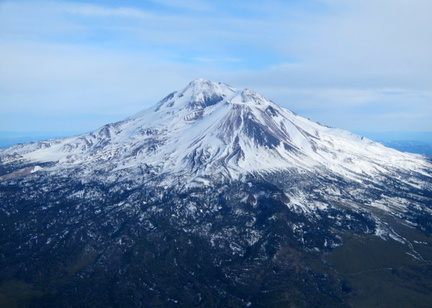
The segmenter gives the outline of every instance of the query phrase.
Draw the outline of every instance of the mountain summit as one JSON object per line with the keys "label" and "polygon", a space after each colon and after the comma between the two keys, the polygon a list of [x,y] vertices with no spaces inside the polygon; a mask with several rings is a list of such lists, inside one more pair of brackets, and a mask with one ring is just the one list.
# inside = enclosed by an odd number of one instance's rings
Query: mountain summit
{"label": "mountain summit", "polygon": [[[345,131],[320,125],[279,106],[255,92],[197,78],[183,89],[170,94],[154,106],[122,121],[106,125],[92,132],[72,137],[19,145],[0,150],[0,264],[3,271],[0,281],[0,305],[20,306],[24,295],[30,307],[109,306],[135,307],[150,306],[294,306],[299,307],[371,305],[394,306],[393,299],[403,306],[407,304],[419,307],[432,300],[430,265],[432,261],[432,166],[430,160],[423,156],[399,152]],[[406,298],[418,298],[415,304],[406,302]],[[18,285],[23,292],[10,292]],[[406,277],[417,277],[407,284]]]}

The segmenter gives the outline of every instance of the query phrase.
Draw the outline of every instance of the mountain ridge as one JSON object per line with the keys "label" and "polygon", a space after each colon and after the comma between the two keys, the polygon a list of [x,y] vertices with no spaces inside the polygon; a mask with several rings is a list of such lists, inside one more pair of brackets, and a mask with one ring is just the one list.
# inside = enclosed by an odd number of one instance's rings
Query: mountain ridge
{"label": "mountain ridge", "polygon": [[[144,150],[146,155],[138,158],[143,163],[168,160],[164,165],[168,172],[178,172],[185,167],[186,156],[196,160],[201,160],[201,165],[205,167],[217,160],[230,164],[232,176],[237,176],[240,168],[242,173],[266,169],[280,169],[301,166],[304,159],[309,161],[302,168],[313,165],[328,166],[336,170],[341,164],[345,170],[339,170],[342,174],[355,169],[359,172],[374,172],[373,161],[382,161],[381,157],[386,156],[390,164],[392,159],[401,167],[406,165],[410,170],[423,163],[420,159],[388,150],[367,139],[341,130],[325,127],[310,121],[276,105],[258,94],[248,89],[238,90],[221,83],[215,83],[202,79],[196,79],[181,91],[170,94],[155,106],[122,121],[106,125],[96,131],[75,137],[54,140],[49,144],[42,142],[29,146],[22,145],[2,152],[28,152],[21,156],[33,160],[57,161],[64,162],[67,155],[85,157],[87,153],[108,161],[114,156],[119,156],[123,146],[129,146],[128,154],[140,155]],[[354,144],[354,150],[343,157],[337,157],[338,153],[349,150]],[[172,147],[180,147],[176,154]],[[360,142],[360,147],[355,148],[355,142]],[[176,161],[169,161],[170,154]],[[211,172],[216,173],[218,168],[213,168]],[[49,145],[49,151],[42,151]],[[368,152],[375,155],[368,157]],[[123,155],[122,160],[129,160]],[[368,161],[366,166],[363,157]],[[155,157],[150,161],[147,157]],[[53,147],[58,149],[55,154]],[[176,171],[174,166],[180,166]],[[104,148],[104,144],[111,147]]]}

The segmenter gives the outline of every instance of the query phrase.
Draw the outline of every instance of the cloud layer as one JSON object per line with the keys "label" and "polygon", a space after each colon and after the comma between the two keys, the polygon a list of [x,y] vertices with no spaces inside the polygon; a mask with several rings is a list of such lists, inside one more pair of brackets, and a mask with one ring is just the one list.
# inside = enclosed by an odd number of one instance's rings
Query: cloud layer
{"label": "cloud layer", "polygon": [[168,0],[134,1],[99,1],[15,1],[0,1],[0,130],[62,131],[85,132],[111,121],[120,120],[153,104],[169,92],[184,86],[193,78],[200,77],[226,82],[236,87],[253,88],[279,104],[321,123],[350,130],[375,131],[432,131],[432,21],[430,17],[432,2],[427,0],[373,0],[257,1],[212,1],[186,0],[181,2]]}

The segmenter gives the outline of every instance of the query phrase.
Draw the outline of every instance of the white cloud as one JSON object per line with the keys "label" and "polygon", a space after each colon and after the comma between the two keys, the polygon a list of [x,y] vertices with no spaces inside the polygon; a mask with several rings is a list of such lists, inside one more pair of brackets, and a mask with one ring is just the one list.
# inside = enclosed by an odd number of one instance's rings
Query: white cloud
{"label": "white cloud", "polygon": [[409,1],[384,1],[356,0],[354,1],[326,1],[330,6],[329,13],[319,14],[313,22],[300,24],[301,35],[284,43],[286,52],[298,55],[302,65],[301,70],[314,78],[313,73],[320,74],[326,79],[342,84],[344,79],[354,85],[381,87],[385,86],[429,88],[432,68],[430,57],[432,50],[432,39],[431,35],[432,21],[428,12],[432,12],[432,2],[419,0]]}
{"label": "white cloud", "polygon": [[165,91],[171,91],[170,84],[175,83],[186,70],[179,65],[167,64],[162,62],[151,55],[142,53],[138,55],[124,55],[113,52],[70,45],[48,44],[0,44],[0,65],[4,73],[0,75],[0,87],[2,99],[1,113],[14,112],[32,112],[36,114],[53,113],[61,113],[76,114],[82,112],[108,114],[119,113],[119,119],[129,115],[128,112],[137,112],[161,98],[166,92],[159,93],[153,90],[159,87]]}

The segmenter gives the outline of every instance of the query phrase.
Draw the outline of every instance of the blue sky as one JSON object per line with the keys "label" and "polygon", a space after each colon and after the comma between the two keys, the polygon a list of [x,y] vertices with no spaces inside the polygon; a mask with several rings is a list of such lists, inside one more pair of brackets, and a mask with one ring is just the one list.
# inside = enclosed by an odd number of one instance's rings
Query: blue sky
{"label": "blue sky", "polygon": [[432,0],[270,0],[206,1],[202,0],[76,1],[0,0],[0,131],[18,131],[74,133],[87,132],[107,123],[123,119],[152,105],[172,91],[183,88],[189,81],[198,77],[224,82],[239,88],[251,88],[283,106],[320,123],[353,131],[432,131]]}

